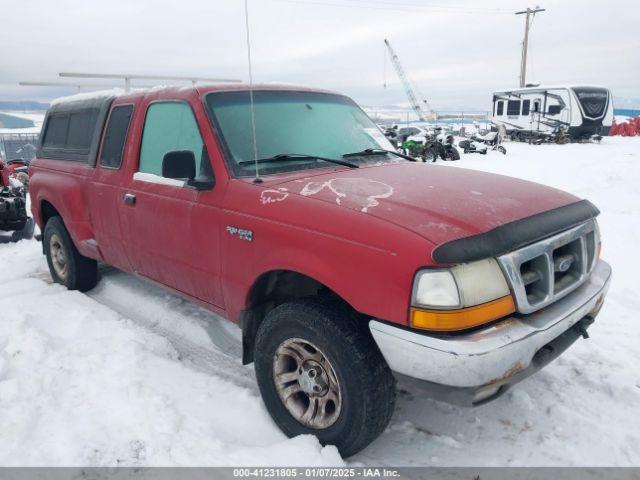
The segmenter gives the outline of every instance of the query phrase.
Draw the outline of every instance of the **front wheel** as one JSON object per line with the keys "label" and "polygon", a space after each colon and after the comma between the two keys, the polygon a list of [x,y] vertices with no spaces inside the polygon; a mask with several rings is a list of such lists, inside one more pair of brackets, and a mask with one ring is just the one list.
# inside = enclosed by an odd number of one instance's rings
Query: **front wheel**
{"label": "front wheel", "polygon": [[429,162],[434,163],[437,159],[437,153],[433,148],[429,147],[427,147],[424,152],[423,154],[423,158],[425,162]]}
{"label": "front wheel", "polygon": [[63,222],[60,217],[53,217],[46,222],[43,238],[44,249],[50,272],[54,282],[62,284],[71,290],[89,291],[97,284],[97,262],[80,254],[76,248]]}
{"label": "front wheel", "polygon": [[272,310],[261,324],[257,332],[254,355],[256,376],[263,400],[272,418],[284,433],[291,437],[303,434],[315,435],[321,443],[335,445],[344,457],[351,456],[364,448],[384,430],[392,415],[395,399],[395,380],[365,324],[346,306],[330,298],[314,298],[295,300],[281,305]]}

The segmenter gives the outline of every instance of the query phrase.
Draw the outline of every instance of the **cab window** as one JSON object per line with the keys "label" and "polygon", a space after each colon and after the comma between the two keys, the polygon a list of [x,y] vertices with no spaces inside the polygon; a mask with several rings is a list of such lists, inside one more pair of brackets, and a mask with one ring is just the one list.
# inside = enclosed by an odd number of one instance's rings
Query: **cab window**
{"label": "cab window", "polygon": [[147,173],[162,176],[162,164],[164,156],[169,152],[178,151],[190,151],[194,154],[196,165],[196,172],[200,171],[203,154],[203,141],[193,112],[187,103],[178,101],[152,103],[148,108],[144,124],[138,172]]}
{"label": "cab window", "polygon": [[113,107],[107,125],[100,157],[100,165],[107,168],[120,169],[127,134],[133,110],[133,105],[122,105]]}

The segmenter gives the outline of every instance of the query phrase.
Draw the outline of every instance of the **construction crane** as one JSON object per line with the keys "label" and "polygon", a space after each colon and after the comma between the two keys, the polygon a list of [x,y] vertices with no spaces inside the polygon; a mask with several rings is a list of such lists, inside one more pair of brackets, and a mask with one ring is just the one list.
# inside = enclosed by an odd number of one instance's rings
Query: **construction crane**
{"label": "construction crane", "polygon": [[435,116],[426,99],[422,98],[422,102],[426,107],[427,113],[423,108],[416,92],[409,79],[405,73],[403,68],[397,55],[387,39],[384,39],[388,54],[396,72],[403,86],[406,95],[410,103],[411,107],[417,115],[420,121],[425,121],[429,119],[433,119]]}

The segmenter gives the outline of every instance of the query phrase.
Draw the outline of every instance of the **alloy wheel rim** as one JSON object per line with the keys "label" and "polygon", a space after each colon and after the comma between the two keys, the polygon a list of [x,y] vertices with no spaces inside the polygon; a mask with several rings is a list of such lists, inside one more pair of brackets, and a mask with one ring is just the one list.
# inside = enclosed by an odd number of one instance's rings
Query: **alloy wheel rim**
{"label": "alloy wheel rim", "polygon": [[56,273],[60,279],[65,280],[68,272],[68,264],[64,248],[63,248],[61,239],[57,234],[53,234],[50,239],[49,243],[50,249],[50,253],[53,266]]}
{"label": "alloy wheel rim", "polygon": [[291,415],[299,422],[312,429],[321,429],[328,428],[336,422],[340,414],[341,408],[341,389],[334,368],[326,356],[317,346],[310,342],[299,338],[290,338],[281,343],[274,356],[273,365],[273,377],[277,392],[283,404]]}

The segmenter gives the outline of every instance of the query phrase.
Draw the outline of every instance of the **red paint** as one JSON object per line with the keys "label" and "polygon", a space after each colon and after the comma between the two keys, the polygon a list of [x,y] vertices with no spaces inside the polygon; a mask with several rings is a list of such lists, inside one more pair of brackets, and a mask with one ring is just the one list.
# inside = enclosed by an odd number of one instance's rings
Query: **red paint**
{"label": "red paint", "polygon": [[[202,96],[210,91],[246,88],[237,86],[161,90],[119,97],[113,104],[136,104],[120,171],[55,160],[35,159],[30,166],[30,190],[34,217],[42,228],[42,202],[49,202],[61,215],[80,253],[153,280],[234,321],[238,321],[253,283],[264,273],[274,270],[298,271],[323,283],[364,314],[406,325],[413,274],[422,267],[434,265],[430,252],[442,242],[482,232],[502,224],[574,202],[576,198],[561,191],[517,179],[468,170],[413,163],[395,163],[352,169],[343,168],[310,170],[264,177],[264,183],[256,184],[250,179],[231,178],[203,106]],[[184,99],[193,107],[209,155],[217,182],[211,191],[199,191],[133,180],[137,167],[144,116],[149,102],[164,99]],[[227,225],[253,231],[252,243],[226,232]],[[135,207],[124,203],[121,197],[127,192],[137,195]],[[272,89],[291,89],[287,87],[267,86]]]}
{"label": "red paint", "polygon": [[5,187],[9,185],[9,178],[10,174],[8,166],[0,159],[0,188]]}

